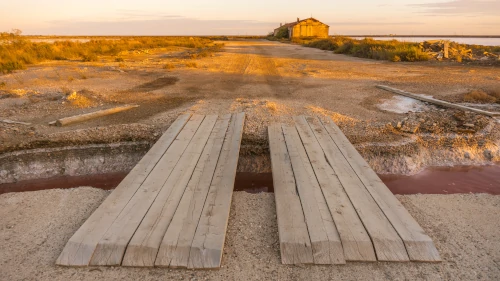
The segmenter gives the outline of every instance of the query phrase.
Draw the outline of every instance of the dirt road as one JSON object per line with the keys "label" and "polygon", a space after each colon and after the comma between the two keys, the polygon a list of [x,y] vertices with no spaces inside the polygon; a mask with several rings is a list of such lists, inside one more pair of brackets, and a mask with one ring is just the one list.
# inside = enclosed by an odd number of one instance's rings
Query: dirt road
{"label": "dirt road", "polygon": [[[0,153],[37,148],[55,148],[73,145],[111,144],[121,142],[154,142],[180,113],[217,114],[245,111],[247,117],[244,133],[239,171],[266,172],[270,170],[266,128],[272,122],[292,123],[292,115],[302,114],[333,118],[378,173],[415,173],[429,165],[470,164],[486,164],[500,161],[500,123],[486,117],[404,100],[422,112],[396,111],[401,98],[374,87],[379,83],[444,99],[460,100],[461,95],[473,89],[491,89],[497,87],[500,80],[500,68],[436,63],[395,63],[356,58],[301,46],[265,41],[227,41],[223,51],[207,58],[189,59],[189,50],[179,48],[153,50],[139,54],[124,55],[124,62],[115,62],[113,58],[102,58],[96,63],[70,62],[50,62],[0,77],[0,114],[0,118],[31,123],[31,126],[0,123]],[[53,127],[46,124],[55,119],[112,107],[118,104],[139,104],[140,108],[66,127]],[[260,158],[259,163],[246,159],[248,155]]]}

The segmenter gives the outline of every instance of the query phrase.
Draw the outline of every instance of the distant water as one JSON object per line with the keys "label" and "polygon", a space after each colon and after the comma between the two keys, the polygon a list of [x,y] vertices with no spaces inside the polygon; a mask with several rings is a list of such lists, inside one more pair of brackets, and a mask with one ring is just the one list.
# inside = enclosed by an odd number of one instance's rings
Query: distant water
{"label": "distant water", "polygon": [[[431,40],[448,40],[463,44],[493,46],[500,46],[500,38],[481,38],[459,37],[445,37],[441,38],[435,37],[374,37],[375,40],[396,40],[406,42],[421,42]],[[357,39],[363,39],[366,37],[351,37]]]}

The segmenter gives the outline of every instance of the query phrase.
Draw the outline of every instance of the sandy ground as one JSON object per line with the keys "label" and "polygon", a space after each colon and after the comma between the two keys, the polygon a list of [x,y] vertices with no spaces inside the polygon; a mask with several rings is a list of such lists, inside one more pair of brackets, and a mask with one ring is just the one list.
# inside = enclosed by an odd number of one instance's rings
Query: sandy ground
{"label": "sandy ground", "polygon": [[224,253],[223,266],[220,270],[204,271],[133,268],[103,267],[70,268],[55,266],[55,261],[67,241],[106,196],[110,192],[87,187],[66,190],[50,190],[33,192],[4,194],[0,196],[0,280],[7,280],[289,280],[500,280],[500,196],[480,194],[476,195],[415,195],[397,196],[434,241],[443,259],[443,263],[351,263],[339,266],[288,266],[280,264],[279,245],[274,197],[271,193],[250,194],[243,192],[234,192]]}
{"label": "sandy ground", "polygon": [[[380,173],[414,173],[429,165],[470,164],[486,164],[500,160],[500,123],[486,117],[407,101],[374,87],[381,84],[449,100],[460,101],[460,96],[474,89],[496,90],[500,81],[500,68],[495,67],[442,64],[434,62],[420,63],[395,63],[356,58],[296,45],[265,41],[227,41],[222,52],[206,58],[190,59],[185,56],[187,50],[180,48],[161,49],[124,56],[125,62],[114,62],[114,58],[101,58],[99,62],[49,62],[7,75],[0,76],[0,83],[6,83],[0,90],[0,118],[33,123],[29,126],[0,123],[0,153],[34,148],[130,141],[155,141],[180,113],[219,114],[246,111],[246,121],[242,143],[242,155],[268,155],[266,127],[272,122],[291,123],[293,115],[304,114],[333,118],[374,169]],[[53,127],[46,124],[58,118],[130,103],[141,105],[137,109],[67,127]],[[74,90],[77,94],[77,100],[68,99]],[[167,63],[175,68],[164,69]]]}

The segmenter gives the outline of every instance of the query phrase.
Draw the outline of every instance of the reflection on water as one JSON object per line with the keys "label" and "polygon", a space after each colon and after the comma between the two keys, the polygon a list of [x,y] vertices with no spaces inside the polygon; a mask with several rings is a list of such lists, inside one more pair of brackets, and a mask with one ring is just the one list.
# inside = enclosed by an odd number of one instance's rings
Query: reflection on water
{"label": "reflection on water", "polygon": [[[479,193],[500,194],[500,165],[492,165],[488,166],[469,166],[447,167],[438,167],[427,169],[418,174],[410,176],[396,175],[379,175],[382,180],[394,194],[443,194],[466,193]],[[45,179],[32,180],[6,184],[0,184],[0,194],[11,192],[33,191],[60,188],[70,188],[82,186],[90,186],[103,189],[114,189],[123,179],[127,173],[113,173],[111,174],[79,176],[68,177],[68,176]],[[238,172],[235,179],[234,191],[244,191],[250,193],[274,192],[272,173],[260,173]]]}
{"label": "reflection on water", "polygon": [[394,175],[381,175],[379,176],[394,194],[443,194],[466,193],[479,193],[500,194],[500,165],[490,165],[486,166],[466,166],[444,167],[436,167],[427,169],[415,175],[410,176]]}

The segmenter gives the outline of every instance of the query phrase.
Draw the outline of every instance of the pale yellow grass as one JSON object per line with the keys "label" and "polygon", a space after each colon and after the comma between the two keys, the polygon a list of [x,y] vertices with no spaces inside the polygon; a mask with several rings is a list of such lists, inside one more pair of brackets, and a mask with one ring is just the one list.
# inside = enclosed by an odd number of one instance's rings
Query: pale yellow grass
{"label": "pale yellow grass", "polygon": [[327,110],[321,107],[310,105],[309,105],[305,108],[316,114],[322,115],[324,116],[331,117],[334,122],[338,124],[341,123],[344,125],[354,125],[359,122],[359,120],[339,113]]}
{"label": "pale yellow grass", "polygon": [[71,104],[72,105],[77,107],[84,108],[92,106],[94,104],[93,101],[86,97],[82,95],[80,95],[75,92],[72,92],[67,98],[67,99]]}

